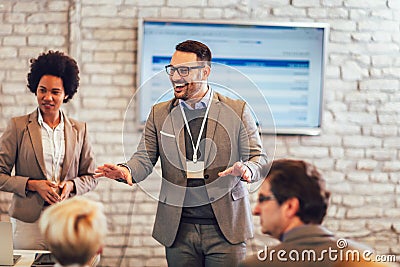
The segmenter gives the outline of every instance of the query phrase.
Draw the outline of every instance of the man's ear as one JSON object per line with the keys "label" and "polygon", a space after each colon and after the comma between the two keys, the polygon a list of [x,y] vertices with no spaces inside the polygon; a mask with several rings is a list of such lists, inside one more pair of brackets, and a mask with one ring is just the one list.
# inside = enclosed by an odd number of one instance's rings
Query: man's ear
{"label": "man's ear", "polygon": [[207,79],[210,74],[211,70],[211,67],[210,66],[206,64],[202,71],[203,71],[203,75],[204,79]]}
{"label": "man's ear", "polygon": [[286,216],[291,218],[296,216],[297,212],[298,213],[300,206],[300,204],[298,198],[293,197],[285,201],[285,212]]}

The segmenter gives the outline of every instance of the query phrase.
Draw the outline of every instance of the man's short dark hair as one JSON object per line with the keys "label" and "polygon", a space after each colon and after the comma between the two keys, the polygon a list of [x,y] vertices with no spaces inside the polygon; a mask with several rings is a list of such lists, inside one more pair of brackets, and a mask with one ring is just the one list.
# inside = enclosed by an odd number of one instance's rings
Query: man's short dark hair
{"label": "man's short dark hair", "polygon": [[280,205],[290,198],[297,198],[300,204],[297,216],[306,224],[321,224],[326,214],[329,200],[330,192],[326,191],[325,186],[325,181],[314,165],[301,160],[278,159],[272,162],[272,164],[264,166],[262,172],[263,176],[269,181],[272,192]]}
{"label": "man's short dark hair", "polygon": [[205,61],[210,67],[212,58],[211,50],[204,44],[198,41],[190,40],[186,40],[186,41],[179,43],[175,48],[177,51],[195,53],[197,56],[197,61]]}
{"label": "man's short dark hair", "polygon": [[31,92],[36,94],[37,88],[41,78],[45,75],[49,75],[58,77],[62,80],[64,88],[65,94],[68,97],[62,102],[67,103],[71,99],[77,91],[79,84],[79,69],[75,60],[60,51],[53,51],[51,50],[46,53],[40,54],[38,58],[32,58],[30,61],[30,71],[27,76],[28,83],[27,86]]}

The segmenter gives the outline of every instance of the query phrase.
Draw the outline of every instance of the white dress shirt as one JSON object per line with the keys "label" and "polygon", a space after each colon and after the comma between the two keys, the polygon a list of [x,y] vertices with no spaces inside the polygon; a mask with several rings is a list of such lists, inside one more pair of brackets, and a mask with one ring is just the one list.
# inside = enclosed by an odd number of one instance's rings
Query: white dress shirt
{"label": "white dress shirt", "polygon": [[60,177],[62,169],[62,164],[64,159],[65,153],[65,146],[64,123],[64,117],[62,112],[60,111],[61,120],[54,130],[46,123],[44,121],[39,109],[38,110],[38,122],[41,127],[42,144],[43,148],[43,154],[45,163],[46,171],[46,176],[47,180],[57,183],[61,182],[60,181]]}

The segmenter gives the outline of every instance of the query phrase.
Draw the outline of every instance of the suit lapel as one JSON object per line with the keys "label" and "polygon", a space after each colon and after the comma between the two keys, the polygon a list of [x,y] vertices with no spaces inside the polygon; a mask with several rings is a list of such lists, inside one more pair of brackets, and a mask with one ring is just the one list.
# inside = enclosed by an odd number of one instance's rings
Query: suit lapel
{"label": "suit lapel", "polygon": [[179,155],[180,160],[183,168],[186,170],[186,149],[185,145],[184,126],[184,122],[178,100],[176,100],[176,101],[172,103],[172,107],[169,116],[171,122],[172,130],[174,134],[178,139],[175,143],[177,144],[177,148]]}
{"label": "suit lapel", "polygon": [[37,161],[44,176],[45,178],[46,176],[46,170],[43,153],[43,149],[41,132],[41,128],[38,122],[38,116],[37,112],[39,112],[38,109],[37,111],[30,114],[29,119],[28,129],[31,141],[35,155]]}
{"label": "suit lapel", "polygon": [[64,123],[65,145],[65,150],[60,181],[64,180],[70,168],[72,161],[72,160],[75,156],[75,148],[77,141],[77,132],[75,128],[73,123],[64,115]]}
{"label": "suit lapel", "polygon": [[205,165],[208,166],[208,161],[211,154],[210,152],[214,138],[216,130],[218,119],[220,112],[220,108],[221,108],[217,94],[217,93],[214,92],[213,97],[210,108],[207,120],[206,142],[205,147]]}

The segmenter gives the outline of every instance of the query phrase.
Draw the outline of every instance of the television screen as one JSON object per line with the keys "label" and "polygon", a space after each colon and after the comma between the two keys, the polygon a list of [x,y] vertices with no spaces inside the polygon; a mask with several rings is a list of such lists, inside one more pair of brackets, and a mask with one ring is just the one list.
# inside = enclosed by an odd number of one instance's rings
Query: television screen
{"label": "television screen", "polygon": [[173,89],[163,66],[168,65],[177,44],[188,39],[197,40],[206,44],[211,50],[213,55],[211,73],[208,82],[214,90],[231,97],[245,100],[249,105],[262,133],[291,134],[299,134],[316,135],[320,133],[321,125],[326,48],[329,25],[322,23],[275,23],[204,21],[162,19],[140,19],[139,24],[137,76],[138,80],[138,116],[141,126],[145,123],[152,105],[158,102],[167,100],[173,97]]}

